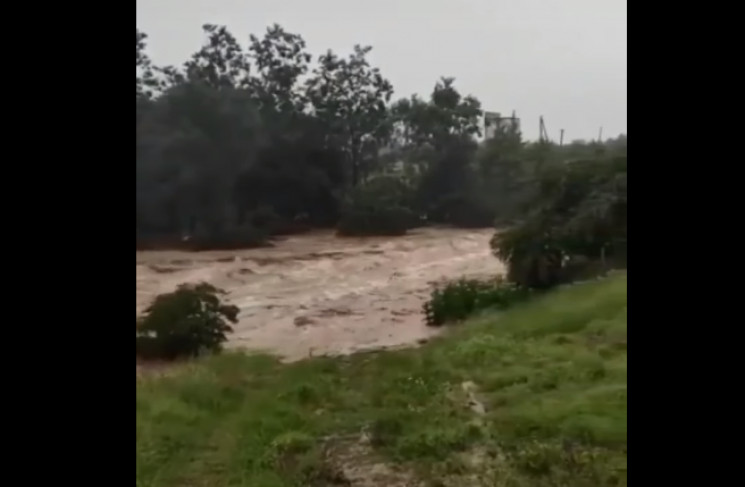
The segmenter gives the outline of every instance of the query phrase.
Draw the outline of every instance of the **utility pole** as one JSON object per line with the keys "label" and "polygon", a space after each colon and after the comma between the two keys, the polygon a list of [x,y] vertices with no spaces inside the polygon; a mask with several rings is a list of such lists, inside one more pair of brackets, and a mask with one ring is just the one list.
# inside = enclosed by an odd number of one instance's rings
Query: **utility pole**
{"label": "utility pole", "polygon": [[539,119],[539,141],[546,142],[550,141],[549,140],[545,126],[544,120],[542,116],[540,116]]}
{"label": "utility pole", "polygon": [[598,143],[602,143],[602,137],[603,129],[602,125],[599,129]]}
{"label": "utility pole", "polygon": [[560,147],[564,146],[563,145],[564,131],[563,127],[561,130],[560,128]]}

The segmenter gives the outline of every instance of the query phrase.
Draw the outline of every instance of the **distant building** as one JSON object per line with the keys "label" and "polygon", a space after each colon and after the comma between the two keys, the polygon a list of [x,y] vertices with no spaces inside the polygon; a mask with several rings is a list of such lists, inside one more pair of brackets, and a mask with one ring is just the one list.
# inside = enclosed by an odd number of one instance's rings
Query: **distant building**
{"label": "distant building", "polygon": [[511,130],[520,131],[520,119],[516,117],[514,110],[511,117],[502,117],[500,113],[496,112],[484,112],[484,137],[487,139],[494,137],[497,132],[501,130]]}

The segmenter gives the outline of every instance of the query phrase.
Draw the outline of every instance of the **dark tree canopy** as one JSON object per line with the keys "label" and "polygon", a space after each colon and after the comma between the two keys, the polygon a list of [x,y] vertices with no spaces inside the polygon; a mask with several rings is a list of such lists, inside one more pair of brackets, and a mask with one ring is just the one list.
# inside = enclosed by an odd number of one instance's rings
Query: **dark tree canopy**
{"label": "dark tree canopy", "polygon": [[[454,78],[444,77],[437,81],[427,100],[414,96],[393,101],[393,86],[368,59],[372,47],[356,45],[347,56],[328,51],[314,59],[301,36],[271,25],[261,37],[250,35],[246,46],[223,26],[203,25],[204,45],[180,66],[156,66],[147,54],[147,35],[137,29],[136,93],[137,105],[137,247],[185,245],[202,248],[262,245],[273,235],[319,227],[334,227],[343,220],[344,232],[398,234],[425,221],[467,226],[491,226],[496,218],[509,222],[521,216],[540,188],[538,172],[574,160],[606,161],[625,153],[626,136],[602,144],[577,142],[560,147],[548,143],[524,143],[518,131],[501,131],[486,141],[480,140],[483,117],[479,100],[458,91]],[[602,190],[595,200],[605,202]]]}

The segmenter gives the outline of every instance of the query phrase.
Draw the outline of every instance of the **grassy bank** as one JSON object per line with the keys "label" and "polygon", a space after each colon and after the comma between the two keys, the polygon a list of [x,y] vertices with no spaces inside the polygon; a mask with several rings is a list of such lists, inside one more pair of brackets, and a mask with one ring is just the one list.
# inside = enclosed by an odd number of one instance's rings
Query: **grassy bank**
{"label": "grassy bank", "polygon": [[597,487],[626,484],[626,275],[619,274],[604,280],[567,287],[498,315],[488,313],[419,349],[310,360],[285,366],[268,357],[228,354],[191,365],[172,376],[137,380],[137,486],[322,486],[343,485],[550,486]]}

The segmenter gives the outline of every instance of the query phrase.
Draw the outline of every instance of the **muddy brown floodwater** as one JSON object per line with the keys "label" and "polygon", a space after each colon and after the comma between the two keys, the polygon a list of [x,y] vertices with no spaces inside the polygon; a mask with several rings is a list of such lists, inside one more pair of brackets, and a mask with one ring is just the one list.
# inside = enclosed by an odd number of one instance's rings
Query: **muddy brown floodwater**
{"label": "muddy brown floodwater", "polygon": [[228,346],[269,351],[291,361],[312,355],[352,353],[356,351],[415,344],[436,334],[438,330],[425,326],[421,307],[434,283],[461,276],[486,276],[504,272],[504,266],[490,253],[489,240],[495,231],[427,228],[413,231],[405,237],[352,239],[335,237],[331,232],[320,232],[291,237],[280,241],[273,248],[192,253],[173,251],[137,252],[136,283],[138,315],[157,294],[174,290],[178,284],[205,281],[228,291],[228,300],[240,308],[239,320],[230,336]]}

